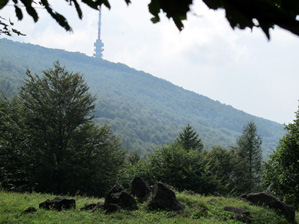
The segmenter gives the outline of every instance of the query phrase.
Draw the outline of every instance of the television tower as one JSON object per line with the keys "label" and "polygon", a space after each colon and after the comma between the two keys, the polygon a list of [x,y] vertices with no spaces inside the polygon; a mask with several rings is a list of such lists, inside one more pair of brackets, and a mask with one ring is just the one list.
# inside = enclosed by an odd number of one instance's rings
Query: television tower
{"label": "television tower", "polygon": [[101,39],[101,7],[99,7],[99,13],[98,30],[98,37],[95,43],[94,42],[95,51],[93,56],[97,58],[102,59],[103,53],[102,55],[104,48],[103,50],[104,45]]}

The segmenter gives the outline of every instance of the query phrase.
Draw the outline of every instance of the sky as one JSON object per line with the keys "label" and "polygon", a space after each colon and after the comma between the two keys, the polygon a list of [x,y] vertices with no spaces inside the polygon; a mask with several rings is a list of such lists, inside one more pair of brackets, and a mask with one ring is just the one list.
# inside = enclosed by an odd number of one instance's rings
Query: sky
{"label": "sky", "polygon": [[[102,11],[102,23],[101,38],[104,43],[103,59],[113,62],[119,62],[157,77],[167,80],[176,85],[218,101],[250,114],[284,124],[293,122],[299,103],[299,74],[298,70],[299,60],[299,37],[277,27],[271,31],[271,41],[267,39],[260,29],[233,30],[225,18],[225,12],[220,10],[216,11],[210,10],[200,1],[195,1],[189,14],[183,31],[179,32],[174,23],[161,13],[161,23],[154,24],[150,21],[151,15],[148,11],[149,0],[132,0],[132,4],[128,7],[123,0],[110,0],[111,10],[103,6]],[[12,40],[40,45],[48,48],[61,49],[73,52],[80,52],[92,57],[94,50],[93,45],[97,38],[98,12],[87,7],[83,7],[83,20],[78,19],[74,8],[61,1],[50,1],[53,5],[53,9],[63,14],[68,20],[74,32],[67,32],[51,19],[44,9],[37,8],[40,19],[36,24],[26,13],[22,21],[17,21],[12,4],[10,4],[0,11],[0,17],[9,18],[15,23],[15,27],[27,35],[23,36],[4,37]]]}

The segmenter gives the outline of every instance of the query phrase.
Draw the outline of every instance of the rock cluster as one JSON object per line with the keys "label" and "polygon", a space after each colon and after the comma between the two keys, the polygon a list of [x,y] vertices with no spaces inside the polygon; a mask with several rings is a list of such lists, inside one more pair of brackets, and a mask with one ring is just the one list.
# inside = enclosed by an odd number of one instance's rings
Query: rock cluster
{"label": "rock cluster", "polygon": [[[134,197],[140,202],[148,201],[148,209],[153,210],[164,210],[179,211],[184,209],[184,206],[178,201],[174,192],[166,185],[162,183],[158,183],[151,187],[149,185],[145,180],[137,176],[132,182],[131,192],[129,192],[119,185],[114,185],[105,197],[105,202],[99,202],[96,204],[87,204],[79,210],[90,210],[93,212],[100,208],[104,209],[107,214],[114,212],[117,212],[123,209],[137,209],[137,203]],[[246,194],[239,196],[244,200],[246,200],[256,205],[267,206],[270,208],[274,209],[285,216],[289,221],[294,221],[295,217],[295,208],[282,202],[269,193],[260,192],[262,193],[254,193]],[[76,203],[75,199],[71,199],[58,197],[51,200],[47,200],[39,204],[39,208],[44,209],[53,209],[59,211],[63,209],[72,209],[76,208]],[[228,206],[224,207],[224,211],[232,212],[236,220],[246,223],[251,223],[250,213],[243,209]],[[30,207],[21,213],[24,214],[32,213],[37,211],[34,207]],[[208,203],[216,203],[217,199],[211,199]]]}
{"label": "rock cluster", "polygon": [[[132,189],[131,194],[120,185],[114,185],[108,193],[105,198],[105,203],[99,202],[96,204],[89,204],[84,206],[79,210],[90,210],[93,212],[102,207],[108,213],[116,212],[122,209],[137,209],[137,202],[133,196],[135,196],[139,202],[144,202],[148,200],[152,193],[152,197],[148,205],[149,209],[156,209],[171,210],[176,211],[184,209],[184,206],[177,200],[174,192],[165,184],[159,183],[153,186],[152,191],[148,183],[143,179],[137,176],[132,182]],[[60,211],[63,209],[67,209],[76,208],[76,203],[75,199],[59,198],[55,198],[52,200],[47,200],[39,204],[39,208],[46,209],[54,209]]]}
{"label": "rock cluster", "polygon": [[58,197],[51,200],[49,200],[49,199],[39,204],[39,208],[42,208],[48,210],[52,209],[60,211],[63,209],[69,209],[76,208],[76,203],[75,199],[70,199]]}
{"label": "rock cluster", "polygon": [[104,208],[108,211],[106,212],[109,213],[120,210],[121,209],[135,209],[137,208],[137,204],[135,199],[122,187],[118,185],[115,185],[109,192],[105,198]]}
{"label": "rock cluster", "polygon": [[132,182],[132,189],[131,194],[126,191],[122,186],[116,185],[111,189],[105,198],[105,202],[104,207],[107,213],[118,211],[121,209],[137,209],[137,204],[135,200],[131,195],[136,196],[138,201],[141,202],[147,201],[152,193],[152,197],[148,205],[149,209],[155,209],[172,210],[174,211],[181,210],[185,207],[180,204],[176,198],[175,194],[166,184],[158,183],[152,187],[152,192],[150,187],[146,181],[139,177],[136,177]]}

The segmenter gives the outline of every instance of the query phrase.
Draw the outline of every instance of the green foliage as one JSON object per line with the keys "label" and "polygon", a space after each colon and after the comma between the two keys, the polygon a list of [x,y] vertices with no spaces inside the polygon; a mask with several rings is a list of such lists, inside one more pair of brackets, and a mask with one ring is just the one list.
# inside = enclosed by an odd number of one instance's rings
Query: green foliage
{"label": "green foliage", "polygon": [[261,164],[262,160],[261,151],[261,139],[257,132],[256,126],[253,122],[249,122],[243,129],[243,133],[237,140],[236,146],[232,147],[228,150],[220,146],[214,146],[211,151],[204,151],[205,159],[209,166],[209,171],[215,175],[215,180],[217,184],[217,192],[223,195],[239,195],[243,193],[253,192],[262,190],[261,187]]}
{"label": "green foliage", "polygon": [[153,147],[173,142],[187,123],[191,123],[195,131],[200,133],[200,137],[206,149],[210,149],[215,145],[220,145],[227,148],[235,143],[236,138],[242,134],[242,127],[249,119],[254,121],[263,139],[263,153],[264,157],[269,154],[277,147],[279,140],[284,135],[283,125],[247,114],[234,108],[193,92],[187,91],[168,82],[154,77],[141,71],[137,71],[122,64],[100,60],[78,53],[71,53],[60,50],[48,49],[33,45],[14,42],[4,39],[0,39],[0,79],[10,84],[12,92],[17,92],[17,88],[21,85],[28,67],[32,73],[41,74],[43,70],[52,66],[57,59],[71,71],[78,71],[84,74],[84,78],[89,85],[91,93],[97,95],[95,114],[95,122],[101,126],[109,123],[112,133],[120,137],[123,147],[131,151],[137,150],[142,155],[152,151]]}
{"label": "green foliage", "polygon": [[[72,148],[71,142],[77,134],[89,124],[92,118],[91,113],[95,106],[93,102],[95,100],[88,92],[88,88],[83,79],[79,74],[73,74],[68,72],[56,62],[53,69],[45,70],[43,78],[37,75],[33,76],[28,69],[27,73],[28,79],[26,79],[24,85],[21,87],[20,98],[24,107],[25,116],[26,131],[30,137],[31,143],[30,147],[33,163],[31,174],[32,178],[32,188],[35,183],[38,185],[35,190],[46,192],[64,192],[68,189],[64,189],[69,181],[66,176],[70,167],[67,166],[69,159],[74,153],[74,151],[87,149]],[[88,151],[84,153],[91,154]],[[70,162],[70,166],[74,165]]]}
{"label": "green foliage", "polygon": [[257,129],[255,124],[252,120],[243,127],[243,132],[241,136],[237,139],[236,144],[236,150],[239,160],[238,166],[241,173],[240,179],[242,180],[239,186],[240,187],[240,191],[244,192],[248,192],[257,191],[259,188],[261,183],[262,155],[262,151],[261,146],[262,142],[261,138],[257,133]]}
{"label": "green foliage", "polygon": [[[4,18],[0,16],[0,35],[2,34],[3,36],[3,34],[8,36],[12,36],[12,34],[17,34],[19,36],[21,35],[24,36],[26,35],[24,34],[18,30],[14,28],[13,29],[14,24],[9,18],[9,22]],[[2,8],[0,4],[0,9]],[[2,2],[0,3],[1,5],[2,3]]]}
{"label": "green foliage", "polygon": [[237,177],[238,170],[236,165],[238,161],[236,154],[233,150],[229,150],[225,149],[220,146],[214,146],[211,151],[204,151],[204,159],[206,160],[209,167],[209,171],[215,175],[216,179],[217,186],[216,190],[218,194],[225,195],[229,195],[240,194],[236,191],[236,187],[239,183],[238,176]]}
{"label": "green foliage", "polygon": [[176,140],[178,143],[182,145],[185,150],[189,151],[192,149],[196,150],[199,152],[201,152],[202,151],[204,147],[196,131],[195,132],[189,123],[180,134],[179,132],[179,135],[177,139]]}
{"label": "green foliage", "polygon": [[287,132],[280,141],[279,145],[272,155],[270,155],[270,159],[264,164],[264,182],[265,186],[269,188],[270,191],[288,203],[292,204],[294,206],[298,209],[299,207],[299,109],[296,113],[296,118],[293,123],[285,126]]}
{"label": "green foliage", "polygon": [[[67,193],[74,194],[79,192],[84,194],[95,195],[104,195],[115,182],[119,170],[123,164],[125,155],[125,151],[121,149],[119,139],[111,135],[110,127],[106,125],[100,128],[92,122],[95,98],[88,92],[89,88],[80,74],[76,73],[71,73],[67,71],[56,62],[53,69],[44,70],[44,76],[41,77],[37,75],[33,76],[29,70],[27,72],[28,79],[26,79],[24,84],[21,88],[20,97],[20,105],[22,110],[22,114],[11,112],[10,116],[22,116],[22,128],[20,128],[21,135],[17,134],[16,136],[25,136],[26,145],[20,144],[10,147],[13,152],[17,150],[24,154],[26,159],[24,160],[22,156],[15,155],[16,159],[21,161],[25,164],[19,168],[26,172],[26,189],[43,192]],[[11,163],[8,158],[2,158],[5,161],[4,170],[9,173],[15,164]],[[8,117],[1,116],[5,123],[10,121]],[[11,141],[8,137],[4,135],[4,143]],[[13,129],[7,133],[10,135],[15,134],[16,131]],[[3,111],[8,103],[3,102]],[[14,155],[8,152],[9,157]],[[12,121],[18,122],[17,118]]]}
{"label": "green foliage", "polygon": [[28,155],[25,149],[28,145],[28,140],[27,135],[24,131],[25,127],[24,126],[23,119],[24,113],[18,98],[14,98],[10,101],[6,98],[3,95],[0,99],[0,164],[0,187],[8,189],[17,190],[23,190],[28,183],[27,177],[26,166],[28,159]]}
{"label": "green foliage", "polygon": [[148,157],[145,163],[145,168],[144,173],[141,173],[141,177],[142,176],[151,183],[162,182],[170,185],[181,191],[186,190],[190,190],[198,193],[207,194],[215,191],[215,187],[214,176],[209,172],[208,167],[203,158],[202,154],[195,150],[191,149],[187,151],[179,144],[175,143],[170,145],[164,145],[164,146],[155,148],[152,153]]}
{"label": "green foliage", "polygon": [[[280,1],[258,0],[251,1],[247,0],[241,2],[237,1],[223,0],[225,1],[214,0],[212,1],[204,0],[205,4],[209,7],[216,10],[221,8],[225,9],[226,13],[226,17],[230,24],[232,28],[236,28],[236,27],[241,29],[257,27],[261,28],[268,38],[270,39],[269,29],[274,27],[275,24],[297,35],[299,34],[299,30],[298,28],[299,24],[295,16],[299,14],[299,0]],[[257,22],[254,21],[256,18]]]}
{"label": "green foliage", "polygon": [[151,19],[154,23],[155,23],[160,21],[159,14],[161,10],[163,10],[168,18],[172,18],[174,22],[179,30],[182,30],[184,26],[182,22],[182,20],[186,20],[187,18],[187,12],[190,11],[190,5],[192,4],[192,0],[179,1],[171,2],[163,0],[152,0],[149,4],[149,9],[150,13],[155,16]]}
{"label": "green foliage", "polygon": [[138,163],[141,159],[140,153],[139,155],[138,153],[136,150],[134,151],[129,152],[129,153],[126,158],[127,162],[130,164],[134,165]]}
{"label": "green foliage", "polygon": [[[270,40],[270,35],[269,30],[276,25],[293,33],[299,36],[299,22],[296,18],[299,14],[299,0],[291,0],[283,1],[277,0],[273,1],[267,0],[245,0],[241,1],[231,0],[202,0],[209,8],[214,10],[221,9],[225,9],[226,18],[233,29],[238,28],[243,29],[256,27],[261,28],[268,38]],[[180,31],[184,27],[182,21],[187,19],[187,14],[190,10],[190,6],[194,2],[191,0],[178,0],[174,1],[162,0],[152,0],[149,4],[149,12],[154,16],[151,20],[155,23],[160,21],[159,12],[163,11],[169,19],[171,17]],[[46,9],[47,13],[63,28],[68,31],[72,30],[68,22],[64,16],[52,9],[52,7],[48,0],[42,0],[38,3]],[[27,13],[37,22],[39,17],[34,7],[36,2],[29,0],[20,0],[26,9]],[[92,8],[97,9],[103,4],[110,9],[110,4],[108,0],[92,1],[94,0],[85,0],[81,2]],[[79,18],[82,19],[83,16],[80,4],[77,0],[64,0],[67,2],[73,3]],[[23,20],[23,13],[19,5],[19,0],[13,1],[16,15],[19,20]],[[7,24],[0,21],[0,25],[4,26],[0,31],[6,35],[10,35],[10,32],[7,28]],[[9,1],[5,0],[6,1],[1,1],[0,8],[1,9],[7,5]],[[129,0],[124,0],[128,5],[131,1]]]}

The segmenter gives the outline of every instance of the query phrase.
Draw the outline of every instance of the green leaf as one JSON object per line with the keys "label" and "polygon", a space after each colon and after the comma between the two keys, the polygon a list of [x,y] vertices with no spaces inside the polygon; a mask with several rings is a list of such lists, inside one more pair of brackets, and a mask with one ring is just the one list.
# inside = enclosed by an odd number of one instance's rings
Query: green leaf
{"label": "green leaf", "polygon": [[282,0],[281,3],[281,5],[282,9],[283,9],[290,13],[293,17],[293,18],[297,18],[296,17],[299,13],[299,1],[297,0]]}
{"label": "green leaf", "polygon": [[221,0],[203,0],[204,3],[210,8],[216,10],[220,8],[223,8],[223,1]]}
{"label": "green leaf", "polygon": [[271,27],[271,25],[267,23],[262,22],[264,21],[259,21],[259,24],[261,28],[267,37],[269,41],[270,39],[270,35],[269,30]]}
{"label": "green leaf", "polygon": [[56,12],[53,12],[53,11],[49,4],[47,0],[41,0],[41,4],[44,6],[47,11],[52,17],[54,19],[55,19],[57,23],[61,26],[67,31],[72,31],[72,29],[69,25],[65,17],[60,14]]}
{"label": "green leaf", "polygon": [[21,20],[23,19],[23,15],[21,9],[16,5],[14,5],[16,14],[18,19]]}
{"label": "green leaf", "polygon": [[147,6],[149,6],[149,10],[152,15],[154,15],[154,18],[150,19],[154,22],[156,22],[160,21],[159,15],[158,15],[161,10],[166,13],[167,18],[172,18],[179,30],[182,30],[183,26],[182,20],[185,20],[187,17],[187,13],[190,9],[190,5],[192,4],[192,0],[188,0],[182,1],[178,0],[174,1],[162,0],[151,0],[150,4]]}
{"label": "green leaf", "polygon": [[21,0],[21,1],[24,5],[28,14],[33,18],[34,22],[37,22],[38,20],[38,15],[36,11],[32,6],[31,3],[32,5],[32,1],[25,0]]}
{"label": "green leaf", "polygon": [[103,3],[109,10],[111,8],[110,4],[108,0],[98,0],[94,1],[88,0],[82,0],[82,2],[86,4],[90,7],[97,10]]}
{"label": "green leaf", "polygon": [[22,36],[26,36],[26,35],[17,30],[13,28],[12,27],[12,32],[16,33],[19,37],[21,35]]}
{"label": "green leaf", "polygon": [[240,11],[240,8],[236,7],[228,1],[224,1],[224,6],[226,10],[226,17],[230,24],[233,29],[236,27],[241,28],[239,29],[244,29],[248,27],[251,28],[255,25],[254,24],[252,21],[252,19],[245,14]]}
{"label": "green leaf", "polygon": [[74,4],[79,18],[82,19],[83,13],[82,15],[82,11],[80,7],[80,6],[76,0],[72,0],[70,1],[74,3]]}
{"label": "green leaf", "polygon": [[2,9],[5,5],[6,7],[6,4],[10,1],[8,0],[1,0],[0,3],[0,9]]}
{"label": "green leaf", "polygon": [[153,23],[157,23],[160,22],[160,18],[158,17],[155,17],[151,18],[151,20]]}

